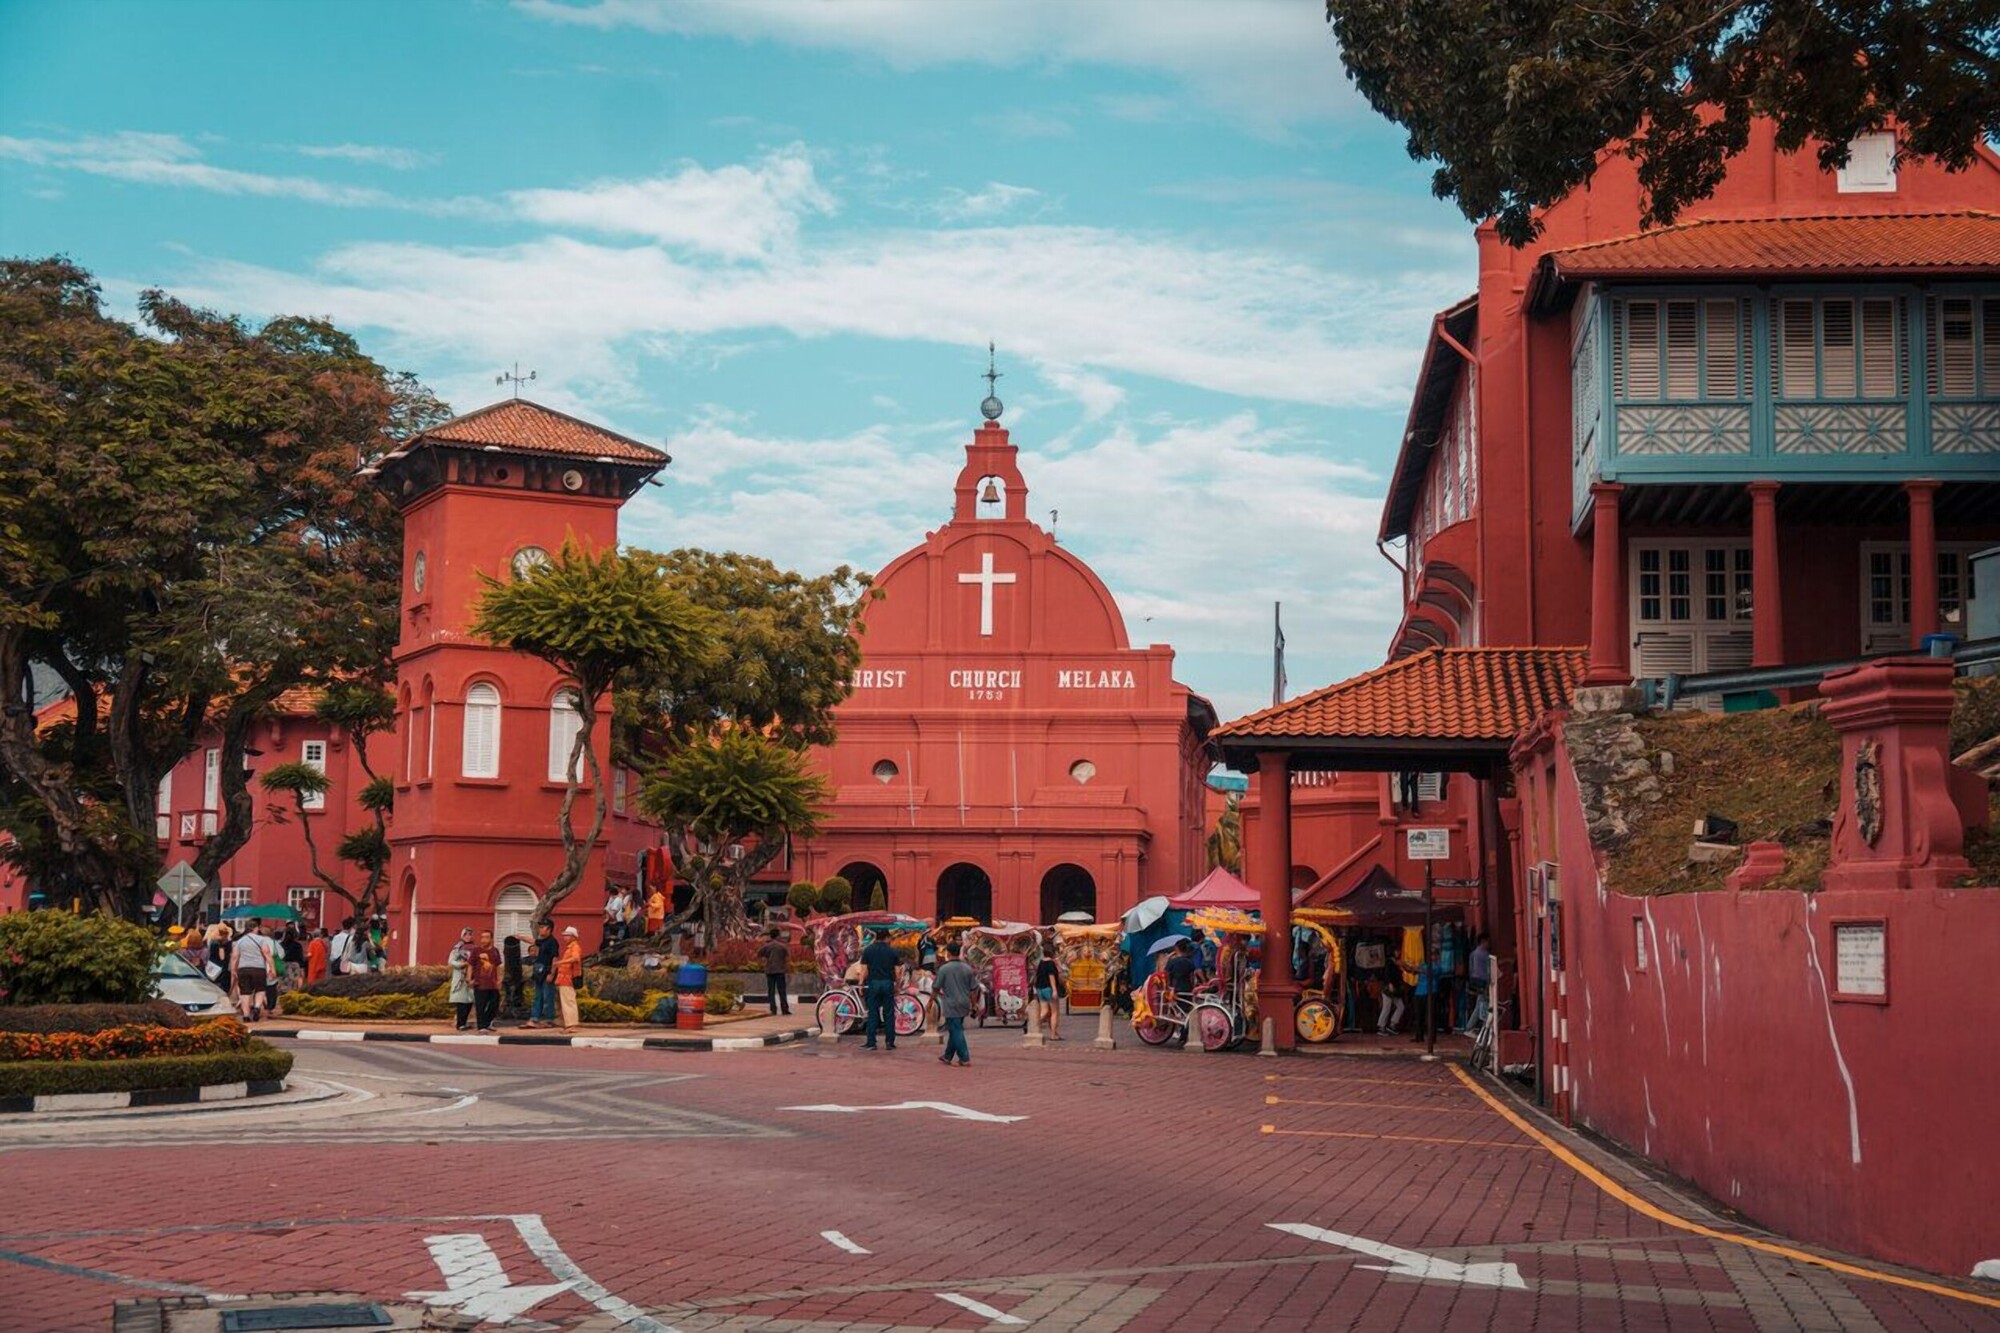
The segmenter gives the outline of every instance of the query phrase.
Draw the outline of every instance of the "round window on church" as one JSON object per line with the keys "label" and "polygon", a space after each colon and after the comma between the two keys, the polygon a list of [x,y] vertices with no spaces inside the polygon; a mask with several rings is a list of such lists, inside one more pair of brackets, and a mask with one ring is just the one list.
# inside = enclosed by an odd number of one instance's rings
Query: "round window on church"
{"label": "round window on church", "polygon": [[1081,759],[1072,764],[1069,770],[1070,776],[1080,784],[1086,784],[1093,779],[1097,771],[1093,762],[1086,759]]}
{"label": "round window on church", "polygon": [[899,770],[893,761],[885,758],[876,762],[873,766],[871,771],[876,780],[881,783],[886,784],[892,781],[898,776]]}

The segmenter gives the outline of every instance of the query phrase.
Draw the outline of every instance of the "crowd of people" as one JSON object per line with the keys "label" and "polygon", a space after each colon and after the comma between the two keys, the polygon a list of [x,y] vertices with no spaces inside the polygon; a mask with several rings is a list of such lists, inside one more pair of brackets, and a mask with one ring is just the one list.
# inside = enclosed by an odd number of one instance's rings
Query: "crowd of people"
{"label": "crowd of people", "polygon": [[295,923],[253,919],[205,924],[198,917],[195,925],[168,927],[168,939],[187,961],[225,991],[244,1022],[254,1022],[280,1013],[284,995],[329,976],[380,970],[385,958],[382,942],[387,922],[344,920],[338,933],[323,927],[308,930]]}

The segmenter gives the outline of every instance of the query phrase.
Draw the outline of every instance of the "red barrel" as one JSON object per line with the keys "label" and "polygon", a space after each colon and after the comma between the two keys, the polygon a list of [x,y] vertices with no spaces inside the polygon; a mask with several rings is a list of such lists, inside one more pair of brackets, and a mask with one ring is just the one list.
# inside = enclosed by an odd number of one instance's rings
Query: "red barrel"
{"label": "red barrel", "polygon": [[703,964],[683,964],[677,972],[676,983],[678,1011],[676,1021],[676,1029],[699,1030],[704,1026],[706,1001],[707,969]]}

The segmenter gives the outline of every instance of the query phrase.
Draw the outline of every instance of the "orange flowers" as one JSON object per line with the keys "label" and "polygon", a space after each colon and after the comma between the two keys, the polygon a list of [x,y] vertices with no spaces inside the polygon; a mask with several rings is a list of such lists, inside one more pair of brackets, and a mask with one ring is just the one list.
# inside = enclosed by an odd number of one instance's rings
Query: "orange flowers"
{"label": "orange flowers", "polygon": [[248,1049],[249,1033],[243,1022],[234,1017],[218,1017],[189,1028],[175,1029],[134,1024],[87,1033],[44,1033],[0,1032],[0,1061],[52,1061],[107,1060],[138,1057],[214,1054]]}

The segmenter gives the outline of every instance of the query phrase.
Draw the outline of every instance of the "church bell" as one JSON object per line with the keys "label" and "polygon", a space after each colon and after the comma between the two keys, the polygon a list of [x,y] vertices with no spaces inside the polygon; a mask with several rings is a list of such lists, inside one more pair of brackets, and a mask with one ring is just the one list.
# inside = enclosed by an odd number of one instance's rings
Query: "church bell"
{"label": "church bell", "polygon": [[994,478],[988,478],[981,496],[981,502],[985,504],[999,504],[1002,498]]}

